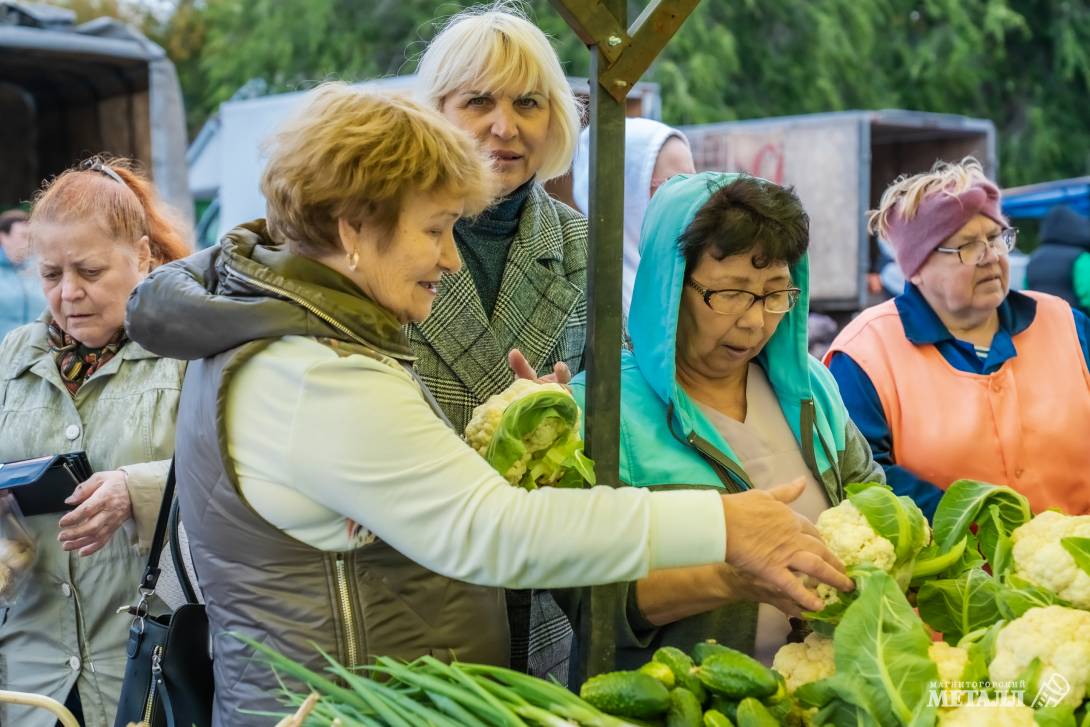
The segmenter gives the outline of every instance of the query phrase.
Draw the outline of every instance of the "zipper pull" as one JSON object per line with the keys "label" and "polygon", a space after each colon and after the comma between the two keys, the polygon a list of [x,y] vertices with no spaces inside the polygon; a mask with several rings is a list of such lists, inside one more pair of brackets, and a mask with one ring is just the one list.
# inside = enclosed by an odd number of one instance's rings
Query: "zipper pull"
{"label": "zipper pull", "polygon": [[161,664],[162,646],[156,646],[153,652],[152,659],[152,670],[153,674],[161,674]]}

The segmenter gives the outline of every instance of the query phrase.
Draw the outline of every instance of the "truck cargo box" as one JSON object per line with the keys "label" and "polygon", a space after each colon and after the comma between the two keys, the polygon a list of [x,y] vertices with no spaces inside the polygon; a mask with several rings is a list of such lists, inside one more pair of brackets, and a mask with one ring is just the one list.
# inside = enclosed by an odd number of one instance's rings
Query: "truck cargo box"
{"label": "truck cargo box", "polygon": [[995,129],[990,120],[912,111],[886,110],[838,112],[681,127],[691,141],[697,170],[742,171],[795,187],[811,219],[811,307],[829,312],[858,310],[868,302],[865,278],[870,266],[871,246],[866,227],[866,212],[874,208],[887,185],[899,175],[926,171],[937,159],[958,160],[969,155],[977,157],[991,176],[996,170]]}
{"label": "truck cargo box", "polygon": [[185,162],[186,132],[181,93],[174,67],[163,50],[136,31],[110,18],[101,18],[75,27],[71,11],[34,4],[0,1],[0,133],[0,209],[15,206],[28,200],[43,181],[91,154],[103,153],[134,158],[148,170],[164,199],[187,217],[192,217],[192,200],[188,187]]}

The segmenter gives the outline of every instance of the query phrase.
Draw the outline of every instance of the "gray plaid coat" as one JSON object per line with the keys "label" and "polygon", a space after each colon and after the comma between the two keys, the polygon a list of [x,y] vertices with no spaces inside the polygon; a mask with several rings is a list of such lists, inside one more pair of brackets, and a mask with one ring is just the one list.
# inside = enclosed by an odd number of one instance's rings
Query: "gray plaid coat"
{"label": "gray plaid coat", "polygon": [[[468,267],[446,278],[427,320],[407,327],[408,338],[416,356],[415,369],[459,433],[463,432],[475,407],[513,382],[506,355],[513,348],[519,348],[536,371],[549,372],[557,361],[564,361],[574,373],[582,370],[587,318],[586,277],[587,255],[587,219],[564,204],[550,197],[540,184],[534,184],[521,214],[518,230],[511,245],[491,321],[487,318]],[[508,591],[512,666],[539,677],[552,676],[565,684],[573,634],[569,621],[548,592]]]}
{"label": "gray plaid coat", "polygon": [[475,407],[511,384],[514,378],[507,365],[507,353],[518,347],[538,372],[550,371],[555,363],[562,360],[576,373],[582,368],[587,316],[586,281],[587,249],[587,220],[564,204],[550,197],[541,185],[535,183],[528,197],[509,253],[491,322],[486,316],[468,268],[446,277],[427,320],[408,326],[407,333],[417,359],[415,369],[459,433],[463,432]]}

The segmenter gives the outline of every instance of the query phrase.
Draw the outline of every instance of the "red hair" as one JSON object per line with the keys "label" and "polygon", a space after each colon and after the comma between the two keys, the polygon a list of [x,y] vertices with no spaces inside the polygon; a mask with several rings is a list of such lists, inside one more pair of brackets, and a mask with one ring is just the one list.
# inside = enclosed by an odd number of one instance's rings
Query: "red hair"
{"label": "red hair", "polygon": [[177,214],[160,200],[152,183],[127,159],[106,160],[95,156],[59,175],[45,185],[35,197],[30,217],[31,238],[35,224],[43,222],[64,224],[96,220],[104,231],[116,238],[134,243],[146,235],[149,239],[152,267],[184,257],[191,251]]}

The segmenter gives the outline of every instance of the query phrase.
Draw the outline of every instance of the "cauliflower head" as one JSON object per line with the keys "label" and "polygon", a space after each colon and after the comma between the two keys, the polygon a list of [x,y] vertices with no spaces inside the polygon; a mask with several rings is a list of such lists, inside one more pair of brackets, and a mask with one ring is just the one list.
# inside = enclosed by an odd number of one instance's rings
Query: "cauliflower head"
{"label": "cauliflower head", "polygon": [[989,675],[992,681],[1013,681],[1020,677],[1035,658],[1040,660],[1041,668],[1039,683],[1043,685],[1057,675],[1068,682],[1070,689],[1061,704],[1077,706],[1085,699],[1090,681],[1090,612],[1054,605],[1031,609],[1002,628],[996,640],[995,655],[989,666]]}
{"label": "cauliflower head", "polygon": [[793,693],[801,686],[833,676],[835,672],[834,647],[832,638],[814,632],[809,634],[803,642],[786,644],[778,650],[773,659],[772,668],[783,676],[789,693]]}
{"label": "cauliflower head", "polygon": [[1023,705],[1008,705],[984,705],[963,706],[944,712],[940,712],[938,723],[939,727],[1037,727],[1033,711],[1030,707]]}
{"label": "cauliflower head", "polygon": [[1090,515],[1078,516],[1069,516],[1053,511],[1044,511],[1012,532],[1014,574],[1037,586],[1047,589],[1077,608],[1090,609],[1090,575],[1078,567],[1073,557],[1061,544],[1061,539],[1068,537],[1090,537]]}
{"label": "cauliflower head", "polygon": [[929,647],[928,652],[930,659],[937,665],[940,681],[948,683],[961,680],[969,660],[969,655],[966,649],[953,646],[942,641],[932,642]]}
{"label": "cauliflower head", "polygon": [[[465,431],[465,439],[481,456],[485,455],[507,407],[516,401],[528,395],[542,391],[553,391],[568,393],[563,386],[553,383],[542,384],[526,379],[516,379],[508,388],[497,394],[491,396],[482,404],[475,408]],[[555,440],[555,436],[544,447],[551,445]],[[542,438],[548,435],[544,433]]]}
{"label": "cauliflower head", "polygon": [[[834,507],[824,511],[819,515],[816,526],[827,546],[848,568],[864,564],[872,565],[886,572],[892,571],[896,561],[896,551],[892,542],[877,533],[860,510],[849,500],[845,500]],[[818,583],[815,589],[818,596],[822,598],[827,607],[839,600],[839,591],[828,584]]]}

